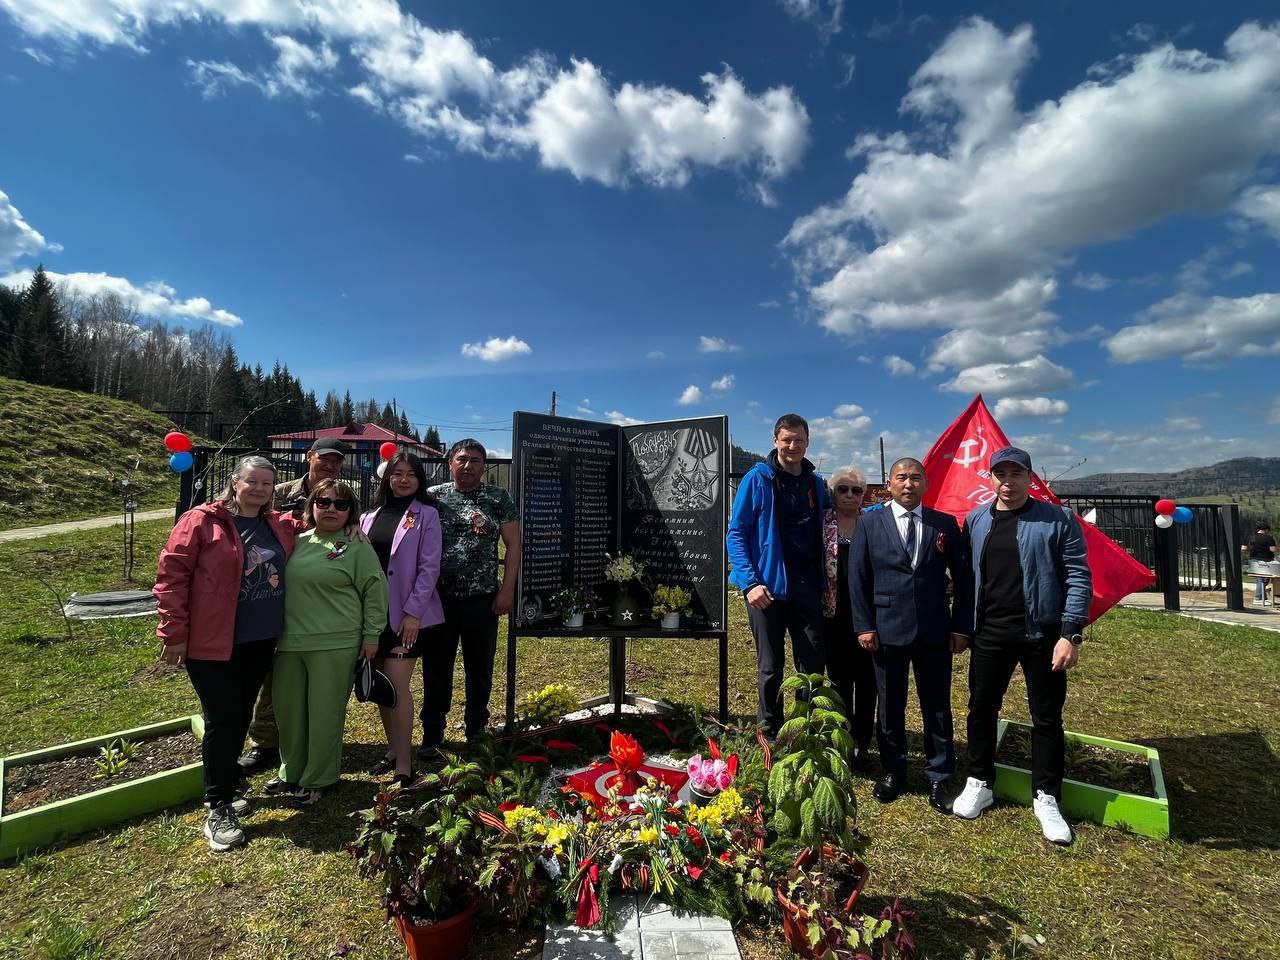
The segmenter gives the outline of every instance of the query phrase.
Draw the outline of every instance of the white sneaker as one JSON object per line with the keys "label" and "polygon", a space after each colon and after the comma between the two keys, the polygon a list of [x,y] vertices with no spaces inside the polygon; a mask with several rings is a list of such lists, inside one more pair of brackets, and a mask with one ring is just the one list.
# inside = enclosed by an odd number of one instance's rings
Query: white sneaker
{"label": "white sneaker", "polygon": [[975,819],[994,802],[993,793],[986,781],[970,777],[966,781],[964,789],[955,799],[951,811],[957,816],[967,819]]}
{"label": "white sneaker", "polygon": [[1056,798],[1042,791],[1037,791],[1033,803],[1033,810],[1040,823],[1045,839],[1054,844],[1067,845],[1073,842],[1073,834],[1069,825],[1061,815]]}
{"label": "white sneaker", "polygon": [[[236,797],[231,801],[230,806],[238,819],[248,816],[251,811],[251,804],[245,797]],[[207,802],[204,804],[206,811],[212,810],[211,804]]]}

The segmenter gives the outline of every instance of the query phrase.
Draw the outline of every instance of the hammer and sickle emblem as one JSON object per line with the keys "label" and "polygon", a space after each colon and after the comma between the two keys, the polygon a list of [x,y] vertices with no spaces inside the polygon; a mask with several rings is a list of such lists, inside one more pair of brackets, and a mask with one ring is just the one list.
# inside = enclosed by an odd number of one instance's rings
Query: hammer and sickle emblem
{"label": "hammer and sickle emblem", "polygon": [[[983,459],[987,452],[987,441],[983,435],[982,428],[977,427],[978,439],[966,439],[959,444],[959,454],[955,457],[954,462],[966,467]],[[977,453],[970,453],[973,447],[979,448]]]}

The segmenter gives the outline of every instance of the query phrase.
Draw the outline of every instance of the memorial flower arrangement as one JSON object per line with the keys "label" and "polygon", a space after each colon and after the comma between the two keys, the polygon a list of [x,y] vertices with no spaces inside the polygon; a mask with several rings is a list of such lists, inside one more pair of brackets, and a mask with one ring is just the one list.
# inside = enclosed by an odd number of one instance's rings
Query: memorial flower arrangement
{"label": "memorial flower arrangement", "polygon": [[566,620],[575,615],[591,613],[595,611],[601,602],[595,592],[589,587],[572,586],[563,589],[550,596],[550,602],[553,608],[560,614],[561,618]]}
{"label": "memorial flower arrangement", "polygon": [[564,684],[549,684],[539,691],[526,695],[520,702],[518,710],[521,728],[529,729],[545,726],[558,722],[565,716],[581,709],[582,705],[578,698]]}
{"label": "memorial flower arrangement", "polygon": [[730,788],[736,776],[740,760],[736,754],[732,755],[726,760],[721,757],[719,747],[714,739],[708,739],[708,756],[704,759],[701,754],[695,754],[687,761],[687,768],[692,788],[700,794],[709,796]]}
{"label": "memorial flower arrangement", "polygon": [[626,554],[621,554],[615,557],[611,556],[605,570],[605,576],[610,582],[625,583],[632,581],[638,581],[642,578],[644,571],[644,565],[633,557]]}
{"label": "memorial flower arrangement", "polygon": [[691,609],[692,593],[677,585],[658,584],[653,591],[653,600],[652,615],[656,618],[671,614],[685,614]]}

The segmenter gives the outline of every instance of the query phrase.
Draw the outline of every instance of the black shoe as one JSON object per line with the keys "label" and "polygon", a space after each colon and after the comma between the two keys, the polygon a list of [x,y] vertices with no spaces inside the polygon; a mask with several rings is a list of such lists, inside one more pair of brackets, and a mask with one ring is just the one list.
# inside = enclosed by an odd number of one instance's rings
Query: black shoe
{"label": "black shoe", "polygon": [[270,797],[291,797],[293,793],[299,789],[298,785],[284,781],[280,777],[276,776],[271,778],[263,785],[262,790],[263,794]]}
{"label": "black shoe", "polygon": [[952,812],[953,797],[951,796],[949,780],[937,780],[929,782],[929,803],[931,807],[941,814],[948,815]]}
{"label": "black shoe", "polygon": [[416,757],[420,763],[429,763],[437,761],[440,757],[440,744],[430,744],[423,742],[416,753]]}
{"label": "black shoe", "polygon": [[402,789],[409,787],[416,779],[416,775],[411,772],[407,774],[397,774],[390,779],[388,786],[390,788],[398,787]]}
{"label": "black shoe", "polygon": [[873,789],[873,796],[880,802],[886,804],[895,801],[905,787],[905,777],[899,774],[887,773],[878,781]]}
{"label": "black shoe", "polygon": [[278,766],[280,762],[280,754],[277,748],[254,746],[247,751],[237,761],[242,773],[247,776]]}
{"label": "black shoe", "polygon": [[385,756],[370,768],[368,772],[372,776],[379,777],[391,772],[395,769],[395,759],[389,756]]}

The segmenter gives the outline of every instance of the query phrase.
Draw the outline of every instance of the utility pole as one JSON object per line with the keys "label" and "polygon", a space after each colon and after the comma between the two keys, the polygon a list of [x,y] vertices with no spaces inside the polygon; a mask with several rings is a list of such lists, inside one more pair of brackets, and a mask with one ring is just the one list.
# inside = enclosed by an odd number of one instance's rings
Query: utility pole
{"label": "utility pole", "polygon": [[551,396],[550,415],[555,416],[557,412],[557,393],[553,389]]}
{"label": "utility pole", "polygon": [[882,485],[887,485],[887,473],[885,461],[885,456],[883,436],[880,436],[879,440],[880,456],[882,475]]}

